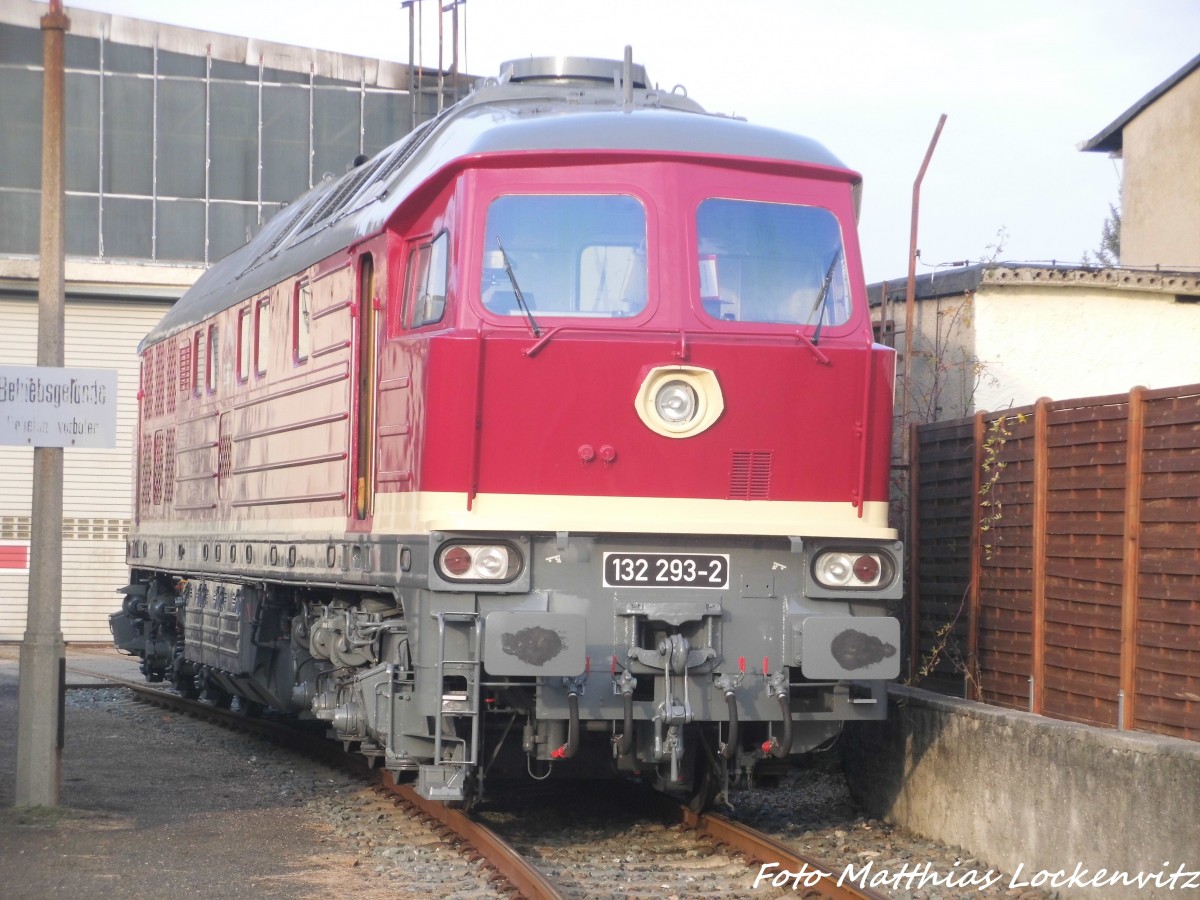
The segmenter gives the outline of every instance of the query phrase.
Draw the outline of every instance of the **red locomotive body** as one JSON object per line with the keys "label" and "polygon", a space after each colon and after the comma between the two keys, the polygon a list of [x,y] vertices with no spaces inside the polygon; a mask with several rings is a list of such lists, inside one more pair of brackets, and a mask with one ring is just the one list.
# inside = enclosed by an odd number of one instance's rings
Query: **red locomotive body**
{"label": "red locomotive body", "polygon": [[[723,776],[815,746],[836,734],[842,720],[883,715],[883,680],[897,674],[899,627],[884,607],[900,594],[902,553],[886,517],[894,353],[872,343],[855,223],[858,178],[814,142],[705,113],[686,98],[649,89],[639,66],[565,59],[522,61],[389,150],[282,211],[255,240],[209,270],[144,343],[134,528],[128,548],[132,580],[112,625],[118,646],[139,654],[148,677],[328,721],[334,734],[399,772],[415,772],[426,795],[458,800],[478,791],[482,753],[506,769],[658,771],[663,785],[703,793]],[[524,732],[503,746],[515,720]]]}

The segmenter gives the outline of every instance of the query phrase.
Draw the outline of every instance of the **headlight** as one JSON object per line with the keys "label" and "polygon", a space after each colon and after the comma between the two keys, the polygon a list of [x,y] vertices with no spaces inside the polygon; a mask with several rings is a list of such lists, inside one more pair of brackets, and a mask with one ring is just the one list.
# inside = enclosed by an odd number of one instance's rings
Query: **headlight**
{"label": "headlight", "polygon": [[456,544],[445,545],[437,554],[437,567],[442,577],[449,581],[477,581],[506,582],[516,577],[521,567],[521,558],[515,548],[506,544]]}
{"label": "headlight", "polygon": [[831,551],[820,554],[813,562],[813,574],[817,582],[826,587],[835,588],[869,588],[878,587],[883,580],[884,564],[882,555],[871,553],[857,553],[853,551]]}
{"label": "headlight", "polygon": [[655,396],[655,409],[667,423],[687,423],[697,414],[697,393],[691,386],[682,380],[671,380],[659,387]]}
{"label": "headlight", "polygon": [[723,412],[724,402],[720,385],[713,370],[689,366],[660,366],[652,369],[645,375],[635,398],[636,412],[645,425],[657,434],[670,438],[687,438],[702,433],[714,424]]}

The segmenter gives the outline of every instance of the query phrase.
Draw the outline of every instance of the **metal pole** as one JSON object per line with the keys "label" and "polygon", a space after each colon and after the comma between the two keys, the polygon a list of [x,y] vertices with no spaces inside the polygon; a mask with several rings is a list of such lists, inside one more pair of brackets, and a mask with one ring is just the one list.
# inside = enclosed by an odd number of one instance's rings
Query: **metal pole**
{"label": "metal pole", "polygon": [[415,11],[414,6],[415,0],[410,0],[405,4],[409,14],[409,42],[408,49],[409,53],[408,68],[408,88],[410,100],[410,131],[415,130],[417,122],[417,95],[415,90],[414,75],[415,66],[414,61]]}
{"label": "metal pole", "polygon": [[444,11],[439,0],[438,7],[438,77],[437,81],[438,95],[437,109],[438,113],[442,112],[444,104],[445,74],[443,57],[444,53]]}
{"label": "metal pole", "polygon": [[459,92],[458,88],[460,71],[459,70],[459,0],[452,0],[452,60],[451,64],[452,82],[455,103],[459,98]]}
{"label": "metal pole", "polygon": [[263,101],[265,61],[264,54],[260,52],[258,68],[257,101],[256,116],[257,120],[256,139],[256,227],[261,227],[264,221],[263,216],[263,172],[264,168],[263,149]]}
{"label": "metal pole", "polygon": [[905,316],[904,389],[903,424],[909,424],[908,420],[911,410],[912,345],[915,322],[915,269],[918,250],[917,246],[920,188],[941,132],[947,118],[946,114],[941,114],[914,184],[911,217],[909,260]]}
{"label": "metal pole", "polygon": [[[65,665],[65,647],[61,630],[63,448],[38,447],[34,449],[31,545],[27,623],[21,648],[15,798],[15,806],[56,806],[59,801],[61,774],[63,673]],[[44,80],[39,289],[38,367],[63,367],[65,248],[64,190],[65,131],[64,126],[64,36],[70,25],[60,0],[51,0],[50,11],[41,18],[44,50]]]}

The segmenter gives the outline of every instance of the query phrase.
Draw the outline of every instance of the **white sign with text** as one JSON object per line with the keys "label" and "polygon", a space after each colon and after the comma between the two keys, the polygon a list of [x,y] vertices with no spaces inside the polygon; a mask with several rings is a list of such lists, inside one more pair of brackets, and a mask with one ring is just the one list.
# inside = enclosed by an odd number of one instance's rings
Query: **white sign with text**
{"label": "white sign with text", "polygon": [[42,447],[83,448],[112,448],[116,446],[117,400],[117,370],[99,369],[13,366],[0,366],[0,445]]}

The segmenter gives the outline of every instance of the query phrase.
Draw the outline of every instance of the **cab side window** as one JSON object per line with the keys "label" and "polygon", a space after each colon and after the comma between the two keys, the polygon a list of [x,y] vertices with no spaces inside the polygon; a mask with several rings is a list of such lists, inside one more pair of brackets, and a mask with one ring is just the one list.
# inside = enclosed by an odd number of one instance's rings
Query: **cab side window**
{"label": "cab side window", "polygon": [[404,310],[404,323],[406,328],[416,328],[441,321],[445,313],[449,258],[449,236],[444,232],[431,242],[417,246],[411,251],[407,268]]}

